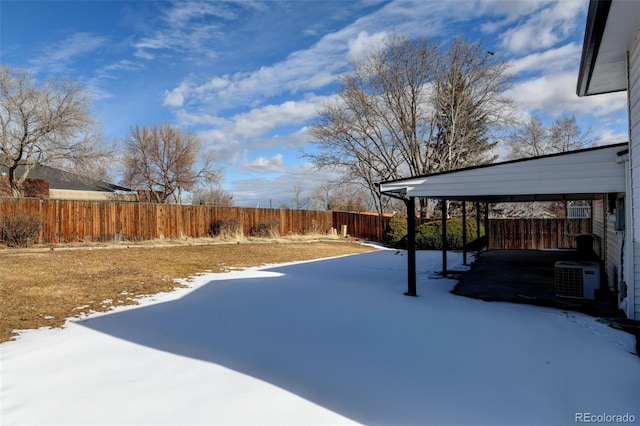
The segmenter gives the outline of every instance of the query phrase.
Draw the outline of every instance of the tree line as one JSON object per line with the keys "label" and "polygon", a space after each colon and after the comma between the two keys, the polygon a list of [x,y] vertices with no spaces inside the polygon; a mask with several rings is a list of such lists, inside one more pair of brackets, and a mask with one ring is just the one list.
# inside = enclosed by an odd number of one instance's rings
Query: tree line
{"label": "tree line", "polygon": [[[348,71],[341,75],[339,90],[319,111],[307,127],[312,142],[303,155],[320,169],[331,168],[340,170],[343,178],[321,185],[305,197],[300,184],[295,184],[291,207],[359,211],[375,209],[380,212],[402,210],[402,204],[379,193],[377,184],[382,181],[416,176],[494,162],[499,141],[509,158],[522,158],[581,148],[598,143],[590,129],[582,130],[574,116],[557,117],[552,125],[546,127],[539,115],[517,119],[515,106],[507,94],[515,79],[509,72],[509,63],[500,55],[490,51],[481,43],[458,36],[446,43],[428,38],[393,34],[364,56],[352,62]],[[146,126],[133,125],[121,143],[105,143],[100,124],[91,111],[89,93],[76,82],[51,78],[40,85],[28,71],[0,65],[0,165],[6,171],[13,196],[20,196],[22,185],[35,165],[47,165],[105,180],[109,178],[108,166],[117,161],[121,166],[122,185],[144,190],[157,202],[181,203],[187,191],[193,204],[233,205],[233,195],[221,187],[222,170],[215,166],[215,156],[194,133],[163,123]],[[426,200],[422,200],[422,209],[427,210]]]}
{"label": "tree line", "polygon": [[220,187],[221,170],[215,167],[213,152],[204,150],[202,141],[193,133],[165,123],[143,126],[134,125],[119,147],[114,143],[106,143],[100,124],[91,111],[91,96],[79,83],[67,80],[50,78],[40,85],[31,73],[22,69],[13,70],[0,64],[0,164],[8,179],[12,195],[16,197],[22,196],[22,186],[35,165],[46,165],[98,179],[109,180],[109,166],[117,161],[122,167],[122,184],[131,188],[146,190],[152,201],[163,203],[172,202],[181,203],[184,191],[191,191],[193,204],[231,205],[234,197]]}
{"label": "tree line", "polygon": [[[341,77],[339,92],[320,112],[310,126],[315,151],[305,153],[318,167],[338,169],[343,172],[342,182],[359,185],[367,191],[378,212],[401,210],[401,206],[378,191],[378,182],[423,175],[494,162],[497,158],[496,146],[502,140],[508,158],[522,158],[581,148],[597,143],[590,130],[581,131],[575,116],[559,117],[549,129],[538,115],[526,119],[518,118],[514,102],[507,96],[515,78],[509,72],[509,63],[499,55],[486,49],[482,43],[456,37],[447,44],[424,37],[410,38],[404,35],[392,35],[363,58],[353,62],[350,71]],[[426,213],[428,200],[421,199],[421,212]]]}

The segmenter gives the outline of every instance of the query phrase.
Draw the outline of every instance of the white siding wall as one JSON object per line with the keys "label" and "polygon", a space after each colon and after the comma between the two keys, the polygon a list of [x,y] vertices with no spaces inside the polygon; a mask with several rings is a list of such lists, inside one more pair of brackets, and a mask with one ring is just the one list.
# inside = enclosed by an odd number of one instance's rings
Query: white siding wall
{"label": "white siding wall", "polygon": [[630,153],[632,186],[633,228],[634,270],[634,277],[633,281],[627,279],[628,285],[634,287],[628,292],[631,297],[629,301],[633,304],[627,312],[630,317],[636,319],[640,319],[640,33],[639,33],[629,54],[629,87],[628,91],[629,103],[630,138]]}
{"label": "white siding wall", "polygon": [[[604,211],[606,203],[606,197],[603,197],[603,199],[593,200],[592,205],[592,233],[598,237],[604,244],[606,237],[605,232],[605,217]],[[605,254],[603,249],[601,249],[599,254],[602,259],[604,254]],[[606,245],[601,243],[601,247],[605,247]]]}
{"label": "white siding wall", "polygon": [[593,225],[593,234],[597,235],[600,239],[599,254],[604,263],[604,269],[602,272],[606,278],[606,283],[612,291],[614,290],[618,282],[617,274],[619,261],[618,248],[618,238],[615,229],[615,223],[608,221],[607,202],[607,195],[602,199],[593,201],[592,215]]}

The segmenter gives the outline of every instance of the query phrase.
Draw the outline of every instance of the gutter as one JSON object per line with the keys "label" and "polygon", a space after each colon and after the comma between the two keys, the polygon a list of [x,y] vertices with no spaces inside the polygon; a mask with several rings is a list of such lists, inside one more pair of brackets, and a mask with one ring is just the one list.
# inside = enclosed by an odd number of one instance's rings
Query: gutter
{"label": "gutter", "polygon": [[577,95],[581,97],[595,94],[597,93],[589,93],[589,89],[593,72],[605,29],[612,0],[591,0],[589,6],[584,38],[582,55],[578,77],[577,90]]}

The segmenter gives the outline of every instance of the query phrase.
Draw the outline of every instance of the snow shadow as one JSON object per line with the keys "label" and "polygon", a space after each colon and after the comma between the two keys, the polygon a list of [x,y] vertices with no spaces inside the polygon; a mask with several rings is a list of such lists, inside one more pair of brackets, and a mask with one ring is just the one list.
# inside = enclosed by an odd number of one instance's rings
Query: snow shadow
{"label": "snow shadow", "polygon": [[416,410],[422,410],[423,387],[429,378],[421,375],[422,354],[426,348],[426,338],[418,335],[420,325],[416,323],[420,299],[402,296],[406,286],[406,257],[386,250],[362,255],[271,268],[265,270],[229,275],[229,279],[215,280],[177,300],[101,316],[82,322],[84,326],[142,345],[219,364],[278,386],[344,416],[363,423],[409,424],[416,420]]}
{"label": "snow shadow", "polygon": [[[179,299],[96,317],[81,323],[86,327],[144,346],[220,365],[286,390],[342,416],[362,424],[572,424],[576,411],[608,412],[635,409],[640,369],[633,357],[601,333],[606,327],[581,323],[581,318],[542,308],[489,303],[451,295],[454,280],[430,279],[440,264],[440,252],[418,253],[418,298],[402,296],[406,288],[406,255],[386,250],[366,254],[215,276],[213,280]],[[613,374],[601,365],[617,365],[626,374]],[[462,262],[457,254],[451,254],[449,264],[455,267]]]}

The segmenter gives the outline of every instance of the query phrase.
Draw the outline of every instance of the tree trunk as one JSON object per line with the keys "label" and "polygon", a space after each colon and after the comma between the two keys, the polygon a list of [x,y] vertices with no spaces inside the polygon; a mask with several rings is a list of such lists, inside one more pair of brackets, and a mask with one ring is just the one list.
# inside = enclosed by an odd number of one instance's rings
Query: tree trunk
{"label": "tree trunk", "polygon": [[11,192],[11,196],[15,198],[22,196],[21,185],[20,179],[16,179],[15,173],[17,168],[17,163],[14,167],[10,167],[8,175],[9,184]]}

